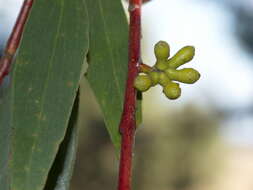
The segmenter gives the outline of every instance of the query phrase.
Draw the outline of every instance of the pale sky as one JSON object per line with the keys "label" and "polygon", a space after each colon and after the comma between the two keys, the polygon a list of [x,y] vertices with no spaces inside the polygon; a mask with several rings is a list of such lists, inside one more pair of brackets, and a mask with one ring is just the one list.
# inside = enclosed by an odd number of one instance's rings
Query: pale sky
{"label": "pale sky", "polygon": [[182,67],[193,67],[200,71],[201,77],[199,81],[193,85],[186,85],[182,86],[182,97],[180,101],[184,102],[191,101],[204,103],[210,99],[218,106],[225,107],[242,106],[252,102],[253,88],[253,68],[252,57],[249,57],[239,45],[233,35],[232,21],[229,16],[229,12],[217,6],[213,3],[200,3],[200,1],[196,1],[182,0],[178,1],[162,0],[155,0],[143,7],[143,39],[145,42],[145,47],[143,53],[145,56],[143,61],[154,63],[153,46],[158,40],[166,40],[171,46],[172,54],[185,45],[193,45],[196,49],[196,55],[192,62],[185,65]]}
{"label": "pale sky", "polygon": [[[16,17],[19,12],[20,7],[23,1],[24,0],[0,0],[0,35],[2,36],[6,36],[11,31],[12,27],[12,26],[15,22]],[[2,27],[4,26],[5,28]],[[9,27],[6,27],[7,26]]]}

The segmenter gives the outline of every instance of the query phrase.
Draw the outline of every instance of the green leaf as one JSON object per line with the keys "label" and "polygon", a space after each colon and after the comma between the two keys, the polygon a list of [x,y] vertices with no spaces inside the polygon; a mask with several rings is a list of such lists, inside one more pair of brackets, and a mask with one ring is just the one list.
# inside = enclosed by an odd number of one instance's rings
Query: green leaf
{"label": "green leaf", "polygon": [[45,187],[45,190],[68,190],[70,185],[70,181],[72,176],[74,166],[76,155],[78,140],[77,118],[78,114],[79,96],[78,94],[74,104],[68,128],[66,134],[65,138],[61,144],[55,160],[53,165],[48,176],[47,183]]}
{"label": "green leaf", "polygon": [[[65,134],[81,77],[83,74],[82,69],[88,48],[88,26],[87,9],[83,0],[77,0],[73,1],[67,0],[36,0],[24,33],[22,43],[11,74],[12,79],[10,92],[4,102],[0,103],[1,108],[0,133],[1,131],[0,147],[7,147],[1,151],[0,164],[0,170],[4,170],[3,177],[8,176],[8,169],[3,168],[3,162],[5,167],[10,166],[11,190],[43,190],[48,174]],[[11,130],[13,130],[11,146],[10,141],[2,138],[2,134],[8,139]],[[9,146],[11,151],[9,160],[9,164],[6,164],[6,158],[8,154]],[[2,190],[7,190],[8,185],[3,185]]]}
{"label": "green leaf", "polygon": [[3,190],[9,190],[9,171],[8,162],[10,153],[11,137],[11,128],[9,124],[10,124],[10,101],[8,101],[8,98],[10,94],[10,85],[6,83],[6,82],[7,77],[4,81],[3,86],[0,86],[0,156],[0,189]]}
{"label": "green leaf", "polygon": [[120,144],[119,124],[123,108],[124,93],[127,73],[127,55],[128,41],[127,43],[128,35],[128,25],[120,0],[86,0],[90,22],[90,43],[89,58],[88,60],[89,64],[87,78],[101,108],[108,131],[113,142],[118,151],[119,150]]}

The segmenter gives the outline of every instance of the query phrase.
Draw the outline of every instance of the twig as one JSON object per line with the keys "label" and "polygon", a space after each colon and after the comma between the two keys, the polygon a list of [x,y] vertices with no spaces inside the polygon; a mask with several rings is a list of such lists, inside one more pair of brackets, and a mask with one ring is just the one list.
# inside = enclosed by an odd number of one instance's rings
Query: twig
{"label": "twig", "polygon": [[155,69],[151,67],[150,66],[143,63],[140,63],[139,66],[139,72],[148,73],[149,73]]}
{"label": "twig", "polygon": [[122,136],[121,149],[120,164],[119,169],[118,190],[131,190],[131,183],[132,161],[132,155],[136,125],[135,113],[136,109],[136,95],[137,93],[133,85],[134,84],[134,80],[138,74],[139,69],[140,57],[140,49],[141,27],[141,10],[142,0],[130,0],[129,3],[130,22],[129,37],[129,55],[128,72],[128,76],[125,93],[124,107],[120,124],[120,132]]}
{"label": "twig", "polygon": [[23,32],[24,26],[26,22],[33,3],[33,0],[24,0],[23,4],[18,17],[16,21],[15,25],[9,38],[7,44],[5,48],[4,53],[0,60],[0,86],[2,82],[4,77],[9,74],[12,61],[18,47],[20,43],[21,37]]}

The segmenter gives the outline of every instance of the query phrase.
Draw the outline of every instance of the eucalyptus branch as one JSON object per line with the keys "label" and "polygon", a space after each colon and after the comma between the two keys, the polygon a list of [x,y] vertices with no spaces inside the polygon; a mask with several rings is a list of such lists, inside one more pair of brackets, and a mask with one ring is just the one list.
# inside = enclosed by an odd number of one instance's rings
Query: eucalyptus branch
{"label": "eucalyptus branch", "polygon": [[23,4],[18,17],[16,21],[15,25],[9,38],[7,44],[5,48],[4,53],[0,60],[0,86],[2,82],[4,77],[9,74],[12,61],[20,42],[24,28],[24,26],[26,22],[30,12],[33,2],[33,0],[24,0]]}
{"label": "eucalyptus branch", "polygon": [[119,128],[122,137],[121,148],[120,164],[119,169],[118,190],[131,190],[131,184],[132,162],[132,155],[135,135],[136,125],[136,120],[135,116],[136,108],[136,98],[137,92],[134,86],[134,80],[138,74],[140,61],[140,49],[141,27],[141,10],[142,0],[130,0],[129,3],[130,22],[129,35],[129,52],[128,75],[126,87],[125,94],[124,106],[121,120]]}

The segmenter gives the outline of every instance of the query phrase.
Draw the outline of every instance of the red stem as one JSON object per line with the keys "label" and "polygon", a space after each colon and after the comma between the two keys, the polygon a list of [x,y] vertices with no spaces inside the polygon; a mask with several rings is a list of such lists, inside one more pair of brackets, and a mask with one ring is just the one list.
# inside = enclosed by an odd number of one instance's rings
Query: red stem
{"label": "red stem", "polygon": [[133,85],[134,84],[134,80],[138,74],[140,59],[140,49],[141,27],[141,10],[142,0],[130,0],[129,3],[130,20],[129,39],[129,54],[128,73],[128,77],[127,81],[125,94],[124,107],[120,124],[119,128],[122,137],[121,148],[120,164],[119,169],[118,190],[131,190],[131,183],[132,161],[132,154],[133,150],[134,140],[136,125],[135,113],[136,109],[136,97],[137,93]]}
{"label": "red stem", "polygon": [[20,43],[21,37],[23,32],[24,26],[26,22],[33,3],[33,0],[24,0],[23,4],[17,19],[15,25],[9,38],[3,55],[0,60],[0,86],[2,82],[2,81],[5,76],[9,74],[10,68],[13,58]]}

